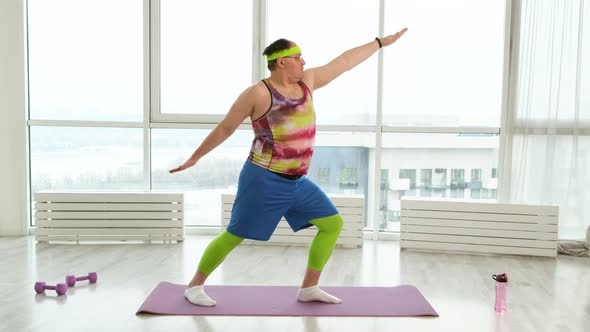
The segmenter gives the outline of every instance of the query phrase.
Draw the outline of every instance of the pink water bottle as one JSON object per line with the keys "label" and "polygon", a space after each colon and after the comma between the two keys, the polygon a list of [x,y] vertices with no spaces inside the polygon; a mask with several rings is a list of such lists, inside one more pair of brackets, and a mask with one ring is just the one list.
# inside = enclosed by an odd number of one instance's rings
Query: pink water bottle
{"label": "pink water bottle", "polygon": [[496,281],[495,288],[495,312],[502,312],[506,311],[507,284],[508,280],[507,273],[500,274],[491,276]]}

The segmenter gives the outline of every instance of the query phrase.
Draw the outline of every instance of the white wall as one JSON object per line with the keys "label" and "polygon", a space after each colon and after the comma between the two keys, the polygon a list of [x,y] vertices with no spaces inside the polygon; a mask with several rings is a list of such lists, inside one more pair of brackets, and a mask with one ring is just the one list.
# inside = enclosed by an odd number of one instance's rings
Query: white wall
{"label": "white wall", "polygon": [[26,235],[28,231],[27,154],[26,144],[27,136],[25,105],[25,49],[24,0],[1,0],[0,6],[0,146],[0,236]]}

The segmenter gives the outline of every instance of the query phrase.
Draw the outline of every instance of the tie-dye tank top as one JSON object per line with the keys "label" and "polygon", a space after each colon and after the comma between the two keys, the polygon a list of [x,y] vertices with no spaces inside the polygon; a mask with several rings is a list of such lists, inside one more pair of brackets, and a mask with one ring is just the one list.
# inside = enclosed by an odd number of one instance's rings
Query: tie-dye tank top
{"label": "tie-dye tank top", "polygon": [[311,93],[308,88],[303,82],[299,82],[304,92],[303,98],[299,99],[288,98],[279,93],[268,81],[263,80],[271,95],[271,106],[265,114],[251,123],[255,136],[248,159],[255,164],[274,172],[292,175],[303,175],[307,174],[312,157],[316,129],[315,124],[315,116]]}

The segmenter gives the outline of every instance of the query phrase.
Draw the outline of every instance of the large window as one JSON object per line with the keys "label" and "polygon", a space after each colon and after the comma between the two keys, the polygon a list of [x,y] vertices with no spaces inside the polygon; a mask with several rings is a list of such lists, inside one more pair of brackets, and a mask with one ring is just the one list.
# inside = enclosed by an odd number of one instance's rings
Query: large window
{"label": "large window", "polygon": [[121,1],[115,0],[93,1],[65,0],[28,0],[28,18],[30,113],[30,119],[62,120],[135,121],[141,121],[143,117],[143,4],[142,0],[133,0]]}
{"label": "large window", "polygon": [[[474,199],[495,198],[496,190],[496,184],[493,172],[497,163],[499,141],[497,135],[481,136],[470,136],[451,134],[385,134],[384,139],[382,167],[389,174],[399,175],[388,179],[387,205],[380,208],[380,230],[395,231],[399,230],[400,204],[401,197],[428,197]],[[466,173],[465,169],[475,169],[480,171]],[[474,187],[468,186],[472,181],[480,184]],[[410,149],[407,142],[413,142]],[[482,178],[486,185],[481,186]]]}
{"label": "large window", "polygon": [[32,188],[34,192],[41,190],[63,190],[67,189],[80,190],[86,189],[109,190],[141,190],[143,186],[143,168],[142,129],[114,128],[50,127],[33,127],[31,131],[31,160]]}
{"label": "large window", "polygon": [[197,165],[190,169],[182,172],[171,174],[167,171],[185,162],[211,130],[195,129],[152,129],[152,188],[156,190],[179,191],[184,193],[185,215],[185,224],[189,226],[219,226],[221,222],[221,193],[235,193],[237,186],[240,169],[247,157],[253,136],[251,131],[245,130],[239,130],[219,147],[199,161]]}
{"label": "large window", "polygon": [[159,119],[166,119],[165,114],[225,114],[241,92],[252,84],[252,1],[234,0],[210,1],[175,0],[160,1],[160,94],[160,104],[162,116],[155,110],[154,116]]}
{"label": "large window", "polygon": [[407,26],[410,30],[398,44],[383,50],[313,94],[318,126],[313,160],[307,175],[329,195],[356,195],[365,199],[365,230],[398,231],[399,203],[402,196],[478,199],[495,198],[498,137],[501,108],[504,2],[490,3],[455,0],[441,4],[433,0],[413,2],[371,0],[346,2],[301,0],[296,3],[274,0],[200,2],[187,0],[134,0],[124,1],[28,0],[28,64],[29,76],[31,176],[32,193],[41,190],[147,190],[184,192],[187,226],[220,227],[221,193],[235,192],[241,167],[247,158],[253,135],[249,127],[241,127],[229,139],[185,172],[170,174],[168,170],[184,162],[224,116],[240,93],[268,73],[261,53],[266,45],[282,37],[301,45],[307,68],[322,66],[349,49],[373,41],[382,26],[387,35]]}
{"label": "large window", "polygon": [[419,1],[385,1],[385,31],[390,34],[405,26],[410,29],[398,43],[384,51],[384,78],[383,111],[385,124],[399,126],[420,126],[453,127],[464,126],[499,127],[501,113],[505,12],[505,1],[439,0],[423,0]]}
{"label": "large window", "polygon": [[30,132],[31,160],[31,189],[33,193],[45,190],[72,190],[76,191],[93,190],[101,191],[138,190],[143,190],[143,169],[142,130],[133,128],[95,128],[73,127],[33,127]]}
{"label": "large window", "polygon": [[[371,187],[369,174],[370,170],[369,165],[373,156],[375,137],[374,133],[332,132],[318,131],[316,137],[316,145],[312,162],[307,176],[329,195],[350,195],[364,198],[366,207],[369,200],[369,188]],[[364,223],[366,228],[372,228],[371,217],[366,212]]]}

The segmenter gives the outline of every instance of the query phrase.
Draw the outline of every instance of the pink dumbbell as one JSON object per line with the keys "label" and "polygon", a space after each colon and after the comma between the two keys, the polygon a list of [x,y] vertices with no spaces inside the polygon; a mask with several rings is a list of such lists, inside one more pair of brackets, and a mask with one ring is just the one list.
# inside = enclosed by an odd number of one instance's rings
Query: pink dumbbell
{"label": "pink dumbbell", "polygon": [[77,277],[73,275],[68,275],[66,278],[66,282],[69,287],[71,287],[75,285],[76,281],[89,280],[91,284],[92,283],[95,283],[97,280],[97,273],[95,272],[90,272],[87,276]]}
{"label": "pink dumbbell", "polygon": [[44,282],[36,282],[34,288],[37,293],[40,294],[45,292],[45,290],[54,290],[56,291],[58,295],[62,295],[66,294],[68,288],[66,284],[60,283],[55,286],[49,286]]}

